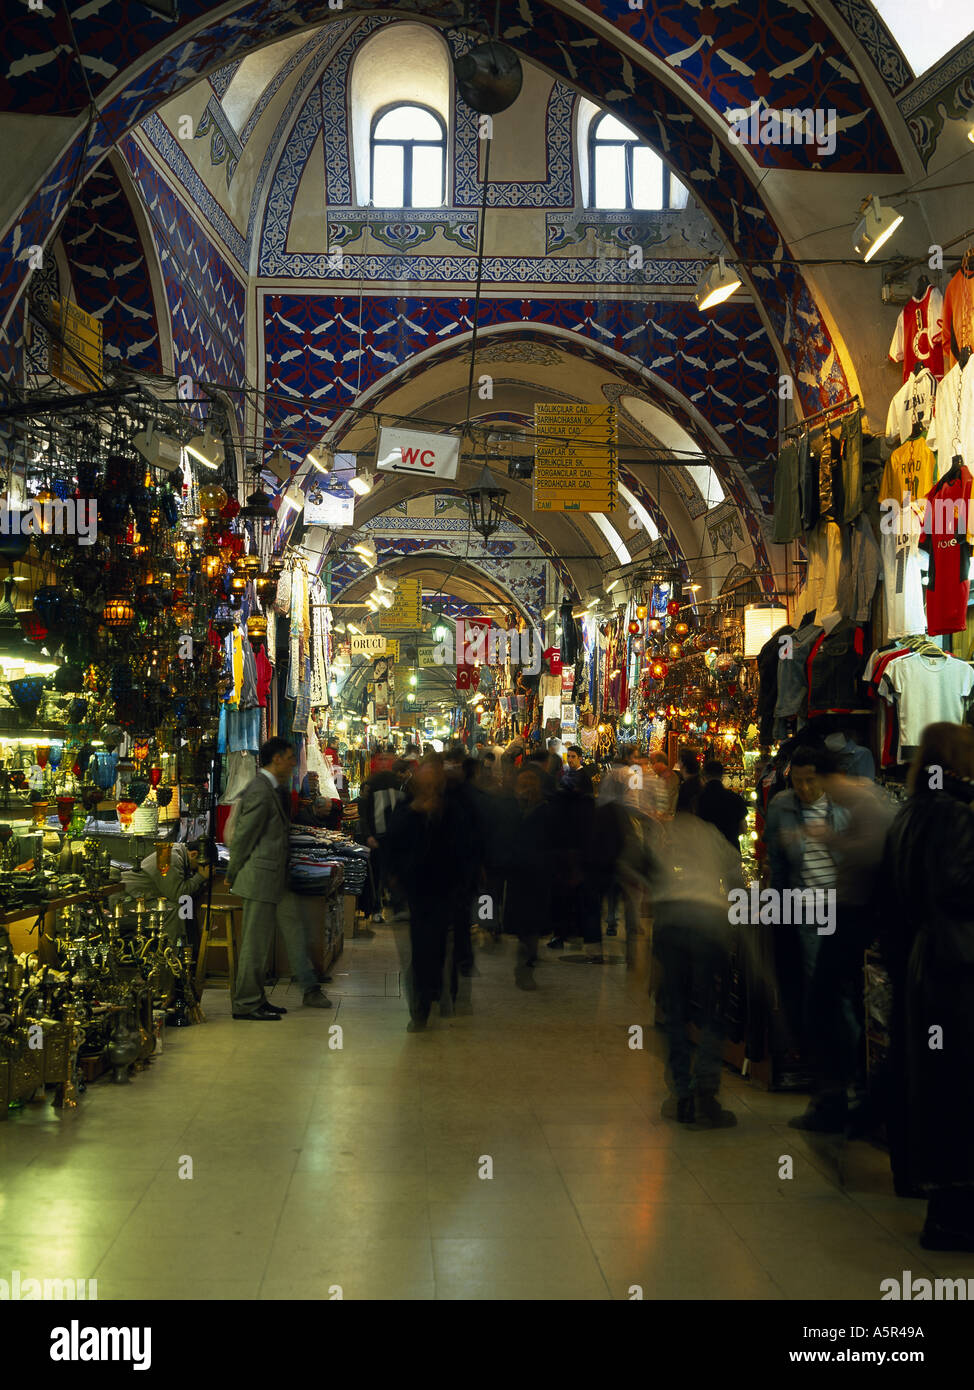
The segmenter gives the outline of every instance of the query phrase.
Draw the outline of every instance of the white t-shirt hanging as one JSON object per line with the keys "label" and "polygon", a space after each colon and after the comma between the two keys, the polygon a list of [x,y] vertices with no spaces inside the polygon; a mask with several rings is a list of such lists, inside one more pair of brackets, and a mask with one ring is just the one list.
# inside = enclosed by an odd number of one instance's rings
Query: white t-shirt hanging
{"label": "white t-shirt hanging", "polygon": [[926,620],[922,580],[923,569],[919,548],[918,530],[911,534],[907,531],[902,536],[890,531],[880,534],[886,616],[886,635],[889,640],[925,632]]}
{"label": "white t-shirt hanging", "polygon": [[966,464],[974,471],[974,356],[963,369],[957,362],[944,377],[937,394],[933,416],[927,434],[927,443],[937,454],[937,481],[949,471],[954,454],[958,452]]}
{"label": "white t-shirt hanging", "polygon": [[901,311],[889,350],[890,360],[903,363],[903,382],[908,380],[917,361],[930,369],[938,380],[944,375],[942,338],[944,297],[938,288],[929,286],[921,299],[911,298]]}
{"label": "white t-shirt hanging", "polygon": [[916,376],[912,376],[903,384],[890,403],[886,425],[886,441],[893,446],[906,442],[910,438],[915,425],[928,425],[934,410],[934,401],[938,393],[936,379],[928,369],[923,368]]}
{"label": "white t-shirt hanging", "polygon": [[913,653],[893,662],[888,666],[880,682],[879,691],[887,698],[894,698],[898,706],[899,729],[898,761],[904,761],[904,750],[919,746],[923,729],[929,724],[939,722],[961,723],[963,718],[965,700],[974,686],[974,670],[966,663],[947,655],[939,658]]}

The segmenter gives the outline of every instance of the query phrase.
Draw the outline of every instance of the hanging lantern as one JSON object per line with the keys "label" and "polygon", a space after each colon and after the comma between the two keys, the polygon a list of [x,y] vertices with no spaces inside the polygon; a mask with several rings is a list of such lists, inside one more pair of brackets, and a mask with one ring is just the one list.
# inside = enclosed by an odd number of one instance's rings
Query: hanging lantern
{"label": "hanging lantern", "polygon": [[667,603],[667,616],[675,616],[679,614],[681,607],[679,600],[675,598],[671,598]]}
{"label": "hanging lantern", "polygon": [[636,609],[636,616],[641,621],[645,620],[647,615],[647,607],[645,603],[640,603]]}
{"label": "hanging lantern", "polygon": [[641,625],[635,617],[628,622],[628,631],[630,635],[635,636],[639,634]]}
{"label": "hanging lantern", "polygon": [[207,518],[213,518],[219,515],[229,500],[227,492],[220,484],[210,483],[200,487],[198,496],[201,510]]}
{"label": "hanging lantern", "polygon": [[633,649],[637,654],[641,655],[645,648],[645,640],[641,637],[636,637],[633,642]]}
{"label": "hanging lantern", "polygon": [[650,674],[653,679],[661,679],[666,676],[668,669],[666,663],[658,659],[652,662],[650,666]]}
{"label": "hanging lantern", "polygon": [[105,626],[113,630],[122,630],[130,627],[137,617],[135,608],[129,599],[123,595],[111,597],[106,603],[102,611],[102,618]]}
{"label": "hanging lantern", "polygon": [[259,614],[253,614],[247,620],[247,635],[251,642],[258,643],[266,640],[267,628],[267,619]]}
{"label": "hanging lantern", "polygon": [[235,616],[229,605],[224,603],[218,606],[211,621],[214,629],[221,638],[227,636],[235,625]]}
{"label": "hanging lantern", "polygon": [[649,619],[648,627],[650,632],[657,633],[661,632],[662,628],[662,623],[660,619],[656,618]]}
{"label": "hanging lantern", "polygon": [[151,787],[155,790],[159,785],[162,778],[162,770],[159,766],[154,766],[149,769],[149,779]]}
{"label": "hanging lantern", "polygon": [[279,582],[276,576],[269,574],[262,574],[256,579],[255,584],[259,598],[265,607],[274,601]]}
{"label": "hanging lantern", "polygon": [[49,745],[39,745],[35,747],[35,760],[43,771],[47,766],[51,750]]}
{"label": "hanging lantern", "polygon": [[670,659],[674,661],[678,660],[682,654],[682,648],[679,642],[674,641],[667,644],[667,653]]}
{"label": "hanging lantern", "polygon": [[243,574],[235,574],[230,578],[229,585],[231,594],[238,598],[242,597],[246,591],[249,582],[247,576]]}
{"label": "hanging lantern", "polygon": [[258,555],[251,553],[251,554],[239,556],[235,562],[234,567],[235,571],[244,575],[249,579],[256,577],[261,568],[261,561]]}
{"label": "hanging lantern", "polygon": [[189,560],[191,556],[191,550],[188,542],[184,539],[180,538],[175,541],[173,545],[173,558],[181,565],[186,564]]}
{"label": "hanging lantern", "polygon": [[504,513],[504,499],[508,494],[508,490],[503,487],[485,465],[475,485],[464,493],[467,504],[471,526],[486,542],[498,528]]}
{"label": "hanging lantern", "polygon": [[675,635],[682,637],[687,635],[689,631],[688,623],[679,620],[674,626],[674,631]]}
{"label": "hanging lantern", "polygon": [[204,573],[209,580],[216,580],[221,574],[224,568],[224,561],[222,556],[218,551],[214,554],[208,554],[203,557],[203,569]]}

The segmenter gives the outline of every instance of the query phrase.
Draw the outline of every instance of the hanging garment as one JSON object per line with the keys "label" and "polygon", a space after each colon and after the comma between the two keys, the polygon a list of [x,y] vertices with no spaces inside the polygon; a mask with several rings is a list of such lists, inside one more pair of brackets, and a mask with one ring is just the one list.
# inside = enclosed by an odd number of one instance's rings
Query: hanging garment
{"label": "hanging garment", "polygon": [[252,709],[258,706],[257,683],[257,670],[254,650],[249,640],[242,635],[243,639],[241,644],[242,664],[241,685],[238,703],[242,710]]}
{"label": "hanging garment", "polygon": [[872,601],[882,568],[882,556],[871,524],[866,514],[861,514],[852,526],[842,528],[842,552],[839,583],[837,587],[838,609],[844,617],[859,622],[869,621]]}
{"label": "hanging garment", "polygon": [[862,414],[859,409],[840,419],[837,433],[833,438],[833,452],[838,461],[838,468],[833,470],[833,477],[837,484],[838,497],[835,518],[847,523],[855,520],[862,513],[863,503],[862,487],[863,455]]}
{"label": "hanging garment", "polygon": [[773,740],[773,726],[778,687],[778,673],[781,660],[781,636],[794,633],[794,628],[790,625],[786,624],[771,636],[761,649],[757,658],[759,685],[757,708],[760,742],[764,745],[769,745]]}
{"label": "hanging garment", "polygon": [[912,651],[886,666],[880,684],[880,692],[897,706],[899,731],[898,762],[906,761],[920,742],[923,729],[930,723],[943,722],[962,723],[968,698],[974,685],[974,672],[968,664],[945,654],[935,657]]}
{"label": "hanging garment", "polygon": [[923,584],[923,571],[919,548],[920,519],[915,526],[901,531],[886,531],[881,534],[881,547],[887,639],[894,639],[925,631],[926,623]]}
{"label": "hanging garment", "polygon": [[799,457],[798,461],[799,487],[802,527],[805,532],[811,531],[819,519],[818,453],[812,450],[807,431],[802,431],[799,437]]}
{"label": "hanging garment", "polygon": [[[964,265],[956,272],[949,283],[944,297],[943,314],[943,348],[945,369],[950,370],[958,360],[958,350],[965,346],[974,347],[974,264],[965,269]],[[965,256],[965,266],[969,260]]]}
{"label": "hanging garment", "polygon": [[958,362],[946,373],[937,394],[933,416],[927,434],[927,442],[936,453],[938,478],[951,469],[953,457],[958,454],[969,467],[974,465],[974,357],[963,369]]}
{"label": "hanging garment", "polygon": [[833,486],[833,464],[832,431],[827,423],[816,428],[811,439],[811,450],[818,455],[819,517],[834,521],[840,513],[835,504],[835,490]]}
{"label": "hanging garment", "polygon": [[263,645],[258,648],[255,657],[257,701],[260,708],[266,708],[271,684],[273,677],[273,668]]}
{"label": "hanging garment", "polygon": [[927,633],[932,636],[962,631],[966,628],[970,585],[970,568],[971,546],[967,529],[970,524],[971,495],[974,479],[965,465],[960,465],[945,476],[928,492],[920,544],[929,557],[925,595]]}
{"label": "hanging garment", "polygon": [[250,782],[257,771],[256,760],[251,752],[228,752],[226,758],[226,784],[220,798],[221,804],[230,804],[238,797]]}
{"label": "hanging garment", "polygon": [[329,705],[328,682],[327,637],[325,610],[321,605],[325,602],[324,586],[317,580],[312,590],[311,620],[311,707],[320,707]]}
{"label": "hanging garment", "polygon": [[922,500],[933,485],[936,477],[936,460],[925,439],[910,439],[893,451],[885,466],[879,488],[879,501],[894,500],[900,508],[907,493],[912,501]]}
{"label": "hanging garment", "polygon": [[846,713],[865,707],[865,697],[861,687],[861,680],[866,665],[865,636],[863,627],[850,619],[843,618],[830,632],[824,633],[812,648],[808,660],[809,691],[808,696],[808,718],[828,713]]}
{"label": "hanging garment", "polygon": [[905,442],[924,426],[928,427],[934,412],[934,405],[938,392],[936,379],[928,369],[922,368],[918,374],[912,376],[904,383],[891,400],[886,423],[886,435],[888,446],[893,447]]}
{"label": "hanging garment", "polygon": [[808,685],[807,660],[813,647],[825,629],[810,620],[801,625],[792,636],[792,656],[781,661],[778,670],[778,688],[775,709],[774,738],[779,739],[787,737],[789,730],[789,720],[797,716],[804,717],[807,709]]}
{"label": "hanging garment", "polygon": [[912,297],[901,311],[889,350],[890,360],[903,363],[903,382],[908,380],[916,364],[926,367],[938,381],[943,377],[945,369],[944,352],[944,298],[940,291],[931,285],[919,299]]}
{"label": "hanging garment", "polygon": [[796,601],[794,617],[800,622],[806,615],[815,617],[820,622],[824,617],[840,611],[839,589],[842,577],[842,529],[832,521],[821,521],[806,538],[808,569],[806,584]]}
{"label": "hanging garment", "polygon": [[777,543],[788,543],[797,538],[801,531],[801,512],[799,482],[800,441],[792,436],[788,436],[779,451],[775,477],[773,528],[772,540]]}

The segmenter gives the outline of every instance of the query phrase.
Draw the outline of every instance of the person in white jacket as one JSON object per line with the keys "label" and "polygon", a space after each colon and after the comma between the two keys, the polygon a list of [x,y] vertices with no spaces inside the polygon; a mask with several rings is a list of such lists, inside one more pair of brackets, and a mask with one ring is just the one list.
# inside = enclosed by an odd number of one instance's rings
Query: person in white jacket
{"label": "person in white jacket", "polygon": [[[663,1117],[709,1128],[736,1125],[736,1115],[720,1106],[719,1099],[724,1032],[723,1019],[731,941],[728,892],[743,885],[740,857],[715,827],[688,813],[677,813],[673,820],[649,822],[647,844],[650,863],[650,891],[653,913],[653,949],[661,974],[659,994],[665,1011],[668,1058],[667,1083],[672,1094],[662,1107]],[[698,1010],[699,1040],[695,1056],[691,1055],[688,1027],[695,1005]]]}

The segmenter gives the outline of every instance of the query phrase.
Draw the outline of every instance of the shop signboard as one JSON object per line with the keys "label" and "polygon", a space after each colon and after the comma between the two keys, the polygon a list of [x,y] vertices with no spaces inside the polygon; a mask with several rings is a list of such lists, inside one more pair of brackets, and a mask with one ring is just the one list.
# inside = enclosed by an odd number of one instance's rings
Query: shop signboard
{"label": "shop signboard", "polygon": [[357,655],[374,656],[386,654],[387,648],[387,638],[381,633],[353,635],[351,639],[351,653],[353,657]]}
{"label": "shop signboard", "polygon": [[49,373],[66,384],[85,392],[100,388],[103,380],[103,331],[102,322],[68,301],[52,300],[50,306],[51,315],[65,346],[51,338],[49,352]]}
{"label": "shop signboard", "polygon": [[312,487],[304,497],[304,521],[307,526],[322,526],[338,528],[354,525],[354,496],[350,493],[344,496],[318,488]]}
{"label": "shop signboard", "polygon": [[535,464],[533,476],[533,505],[535,511],[560,511],[609,512],[616,506],[618,477],[617,448],[617,412],[614,406],[555,403],[537,403],[535,409]]}
{"label": "shop signboard", "polygon": [[381,623],[383,628],[388,630],[403,629],[418,629],[421,625],[421,582],[419,578],[399,579],[392,606],[381,614]]}
{"label": "shop signboard", "polygon": [[434,645],[420,645],[418,648],[418,665],[420,669],[430,669],[435,667],[441,663],[437,662],[435,654],[438,648]]}
{"label": "shop signboard", "polygon": [[460,442],[458,437],[428,433],[406,429],[382,427],[379,432],[375,466],[381,471],[417,474],[423,476],[455,479],[457,475]]}

